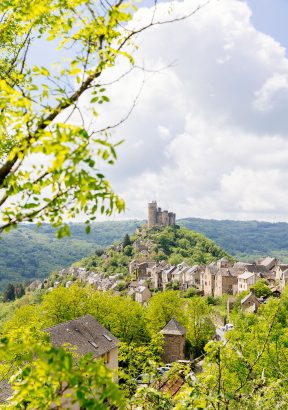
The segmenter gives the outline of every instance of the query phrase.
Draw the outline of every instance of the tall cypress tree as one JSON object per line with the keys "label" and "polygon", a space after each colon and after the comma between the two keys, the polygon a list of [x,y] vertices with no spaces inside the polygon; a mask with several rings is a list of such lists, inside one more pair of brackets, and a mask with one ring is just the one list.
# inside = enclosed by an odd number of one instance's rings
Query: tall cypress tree
{"label": "tall cypress tree", "polygon": [[12,301],[15,300],[15,288],[13,284],[9,283],[3,294],[3,301],[6,302]]}
{"label": "tall cypress tree", "polygon": [[129,236],[130,235],[126,234],[123,241],[123,248],[124,248],[129,245],[131,245],[131,241]]}

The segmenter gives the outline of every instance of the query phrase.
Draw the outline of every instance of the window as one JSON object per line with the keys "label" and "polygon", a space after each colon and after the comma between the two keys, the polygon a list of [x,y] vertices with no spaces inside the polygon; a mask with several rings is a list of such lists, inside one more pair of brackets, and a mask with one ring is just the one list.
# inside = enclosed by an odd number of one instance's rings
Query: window
{"label": "window", "polygon": [[107,352],[101,355],[101,359],[103,360],[104,364],[108,364],[110,361],[110,351]]}

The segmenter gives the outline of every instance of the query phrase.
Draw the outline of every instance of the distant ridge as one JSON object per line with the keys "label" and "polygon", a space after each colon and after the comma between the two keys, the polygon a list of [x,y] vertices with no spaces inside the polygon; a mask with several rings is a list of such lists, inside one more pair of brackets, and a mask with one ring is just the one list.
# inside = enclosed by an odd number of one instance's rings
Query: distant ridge
{"label": "distant ridge", "polygon": [[180,225],[203,234],[214,241],[230,254],[237,257],[248,260],[257,257],[269,255],[278,257],[284,261],[288,259],[288,223],[283,222],[273,223],[261,221],[246,221],[218,220],[194,218],[186,218],[176,221]]}

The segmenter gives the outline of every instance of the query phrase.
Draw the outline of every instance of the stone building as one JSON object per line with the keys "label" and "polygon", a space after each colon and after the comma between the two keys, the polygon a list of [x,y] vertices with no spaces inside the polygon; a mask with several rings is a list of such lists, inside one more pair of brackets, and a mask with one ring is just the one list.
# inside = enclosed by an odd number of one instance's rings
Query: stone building
{"label": "stone building", "polygon": [[179,323],[176,319],[172,318],[160,332],[164,337],[164,351],[162,357],[162,361],[165,363],[169,363],[174,362],[178,360],[183,360],[184,358],[185,336],[187,332],[186,328]]}
{"label": "stone building", "polygon": [[256,296],[253,290],[250,293],[241,300],[241,309],[244,310],[248,311],[252,313],[256,313],[260,305],[261,304],[259,300]]}
{"label": "stone building", "polygon": [[152,268],[155,266],[155,262],[151,261],[144,261],[132,260],[129,264],[129,273],[130,275],[135,273],[138,280],[139,279],[146,279],[151,276],[151,272],[147,270]]}
{"label": "stone building", "polygon": [[157,203],[158,202],[154,201],[150,203],[148,203],[148,228],[151,228],[155,226],[166,226],[175,225],[176,221],[176,214],[172,212],[168,212],[167,210],[162,211],[161,208],[157,207]]}
{"label": "stone building", "polygon": [[253,272],[245,271],[244,273],[239,275],[238,278],[238,293],[240,293],[247,290],[256,283],[256,274]]}
{"label": "stone building", "polygon": [[149,290],[148,286],[143,285],[139,285],[135,290],[135,301],[136,301],[141,304],[146,304],[146,302],[150,299],[152,295],[150,290]]}
{"label": "stone building", "polygon": [[208,265],[207,265],[203,275],[203,285],[204,295],[207,296],[214,296],[215,282],[215,277],[218,270],[217,263],[213,262]]}
{"label": "stone building", "polygon": [[76,348],[76,352],[80,357],[91,352],[93,359],[102,359],[107,367],[115,373],[115,378],[118,368],[118,346],[119,342],[115,336],[101,325],[93,316],[88,314],[88,315],[81,317],[81,318],[58,324],[49,328],[45,329],[49,334],[52,344],[56,347],[61,347],[64,345],[69,345]]}
{"label": "stone building", "polygon": [[238,269],[234,268],[219,268],[215,276],[215,280],[214,297],[220,297],[224,294],[227,294],[232,295],[237,293],[238,287]]}

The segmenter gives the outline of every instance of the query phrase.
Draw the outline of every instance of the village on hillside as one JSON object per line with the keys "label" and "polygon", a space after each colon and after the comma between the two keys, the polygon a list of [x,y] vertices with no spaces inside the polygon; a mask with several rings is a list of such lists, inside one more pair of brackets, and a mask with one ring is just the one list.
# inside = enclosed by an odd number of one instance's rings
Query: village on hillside
{"label": "village on hillside", "polygon": [[[268,297],[279,299],[288,281],[288,265],[281,264],[276,258],[266,257],[254,262],[246,262],[236,261],[214,243],[199,234],[177,226],[175,213],[161,210],[155,201],[148,205],[148,223],[138,227],[131,239],[127,234],[124,239],[102,252],[97,251],[88,264],[82,261],[75,265],[54,273],[47,279],[34,281],[27,287],[28,293],[43,289],[46,300],[59,294],[61,303],[61,294],[72,292],[93,292],[102,298],[122,300],[133,304],[147,313],[156,297],[173,294],[175,298],[183,298],[181,314],[175,307],[161,323],[153,327],[153,337],[162,341],[158,347],[157,360],[142,366],[137,362],[131,374],[123,376],[123,372],[131,371],[125,351],[132,342],[132,349],[141,349],[134,353],[137,360],[141,357],[143,346],[138,346],[132,338],[127,345],[123,344],[123,337],[117,328],[110,328],[115,321],[115,317],[104,325],[98,311],[80,310],[84,316],[78,314],[58,317],[52,321],[50,326],[43,328],[54,347],[72,346],[78,358],[90,355],[95,363],[99,360],[111,371],[110,376],[122,389],[129,389],[129,396],[154,389],[157,395],[162,395],[172,402],[179,399],[187,387],[196,385],[204,374],[208,351],[205,346],[211,344],[217,349],[224,348],[237,328],[234,313],[243,311],[257,318],[263,309],[256,314],[261,305],[269,307]],[[189,264],[186,259],[179,263],[170,263],[163,250],[174,253],[169,246],[178,248],[181,244],[200,249],[200,255],[206,249],[206,264]],[[182,320],[185,309],[194,303],[210,312],[195,325],[202,335],[191,341],[191,322]],[[13,393],[6,376],[0,383],[0,404],[6,402]],[[208,305],[214,301],[222,299],[223,314],[215,307],[213,314]],[[74,399],[61,397],[63,408],[70,408]],[[126,264],[113,266],[113,274],[108,270],[118,258]],[[130,409],[138,409],[137,404]],[[214,261],[210,259],[217,255]],[[170,290],[179,292],[164,292]],[[124,314],[129,315],[126,309]],[[168,246],[166,240],[170,241]]]}
{"label": "village on hillside", "polygon": [[[206,265],[190,265],[184,261],[178,264],[172,265],[165,260],[156,261],[151,258],[151,250],[154,244],[152,240],[147,238],[147,230],[157,228],[176,225],[176,213],[161,210],[155,201],[148,204],[148,223],[137,229],[137,238],[132,244],[134,253],[138,257],[130,260],[127,270],[127,278],[133,278],[133,280],[123,282],[124,273],[117,273],[107,276],[107,272],[99,272],[81,267],[71,267],[63,269],[56,275],[56,279],[52,282],[47,279],[43,281],[37,280],[30,285],[28,290],[32,290],[44,288],[52,289],[64,283],[66,287],[70,287],[75,280],[92,285],[96,289],[104,292],[109,290],[118,294],[121,290],[141,304],[146,304],[154,293],[171,289],[183,291],[193,289],[200,295],[216,297],[220,297],[226,294],[231,296],[228,306],[233,306],[234,296],[253,289],[248,298],[243,298],[243,307],[256,311],[263,298],[257,298],[253,292],[254,286],[259,280],[266,284],[274,297],[279,297],[288,282],[288,265],[280,263],[276,258],[268,256],[254,262],[243,262],[223,257]],[[125,245],[122,241],[112,247],[114,252],[122,253]],[[107,253],[103,253],[102,258],[108,258]]]}

